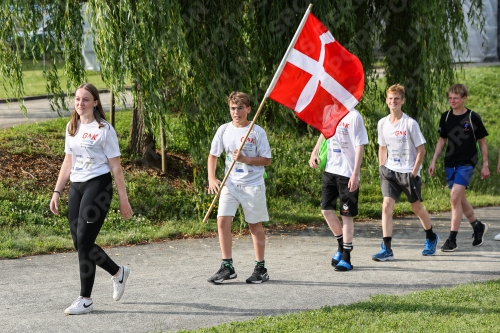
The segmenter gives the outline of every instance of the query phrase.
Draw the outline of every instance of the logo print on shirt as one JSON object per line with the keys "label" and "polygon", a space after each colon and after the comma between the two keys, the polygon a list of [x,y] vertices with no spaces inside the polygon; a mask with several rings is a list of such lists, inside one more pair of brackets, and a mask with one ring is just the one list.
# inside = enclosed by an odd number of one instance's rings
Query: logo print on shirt
{"label": "logo print on shirt", "polygon": [[396,132],[395,130],[395,136],[406,136],[406,129],[405,131],[401,131],[397,130]]}
{"label": "logo print on shirt", "polygon": [[84,169],[80,166],[83,164],[83,156],[77,154],[76,157],[75,169],[76,171],[80,171]]}
{"label": "logo print on shirt", "polygon": [[[246,141],[246,143],[255,144],[255,138],[252,138],[248,137]],[[240,142],[242,142],[244,138],[245,137],[241,137],[240,140]]]}
{"label": "logo print on shirt", "polygon": [[463,125],[463,130],[466,132],[470,130],[471,126],[471,125],[468,120],[466,120]]}
{"label": "logo print on shirt", "polygon": [[82,139],[84,139],[95,140],[93,141],[97,140],[97,136],[100,134],[85,133],[82,135]]}
{"label": "logo print on shirt", "polygon": [[84,133],[82,136],[82,138],[81,147],[84,148],[92,149],[93,148],[99,134],[95,133],[94,134],[90,133]]}

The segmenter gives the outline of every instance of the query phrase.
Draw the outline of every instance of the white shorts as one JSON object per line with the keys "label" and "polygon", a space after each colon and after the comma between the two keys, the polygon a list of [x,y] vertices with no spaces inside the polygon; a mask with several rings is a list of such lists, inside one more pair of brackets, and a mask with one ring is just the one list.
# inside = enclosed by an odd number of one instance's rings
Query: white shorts
{"label": "white shorts", "polygon": [[239,205],[241,204],[244,214],[246,223],[256,223],[269,221],[269,219],[266,202],[266,192],[265,185],[253,186],[245,186],[230,184],[226,184],[222,189],[220,194],[217,217],[224,216],[230,216],[234,217]]}

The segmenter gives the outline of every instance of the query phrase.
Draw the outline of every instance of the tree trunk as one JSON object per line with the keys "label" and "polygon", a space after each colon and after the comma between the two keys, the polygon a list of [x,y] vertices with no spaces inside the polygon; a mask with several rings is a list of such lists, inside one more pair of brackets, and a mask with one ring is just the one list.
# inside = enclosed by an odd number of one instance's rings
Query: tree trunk
{"label": "tree trunk", "polygon": [[132,119],[129,142],[129,147],[133,155],[137,157],[137,160],[142,162],[145,165],[157,164],[160,158],[155,149],[155,141],[152,135],[146,132],[142,115],[142,108],[140,86],[137,82],[134,82],[134,87],[136,94],[136,99],[134,99],[134,104],[132,114]]}
{"label": "tree trunk", "polygon": [[111,88],[110,95],[110,122],[113,127],[115,127],[115,102],[114,93],[112,89]]}
{"label": "tree trunk", "polygon": [[166,140],[166,136],[163,123],[162,122],[160,126],[161,146],[161,164],[162,174],[166,174],[167,164],[167,155]]}

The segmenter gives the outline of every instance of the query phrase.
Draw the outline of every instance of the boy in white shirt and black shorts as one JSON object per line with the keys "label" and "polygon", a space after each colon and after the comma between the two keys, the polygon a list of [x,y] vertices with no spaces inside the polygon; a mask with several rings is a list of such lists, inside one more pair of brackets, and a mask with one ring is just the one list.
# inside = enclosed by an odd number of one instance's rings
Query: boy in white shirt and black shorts
{"label": "boy in white shirt and black shorts", "polygon": [[395,84],[388,88],[386,92],[386,102],[390,111],[389,115],[381,119],[378,123],[379,165],[379,169],[383,199],[382,219],[383,239],[380,252],[372,256],[373,261],[380,261],[395,260],[391,245],[393,226],[393,213],[395,204],[402,192],[405,193],[412,207],[413,212],[419,217],[426,234],[426,239],[422,255],[427,256],[435,254],[439,240],[439,236],[433,232],[429,214],[422,205],[420,172],[425,152],[425,140],[416,121],[402,112],[401,108],[405,100],[405,91],[403,85]]}
{"label": "boy in white shirt and black shorts", "polygon": [[225,162],[226,173],[233,160],[237,160],[220,194],[217,219],[219,238],[222,255],[222,263],[220,269],[207,281],[217,284],[229,279],[237,278],[233,265],[231,224],[240,203],[253,240],[255,255],[255,268],[253,273],[245,282],[250,283],[261,283],[267,281],[269,277],[264,259],[265,243],[265,234],[262,222],[269,220],[266,202],[266,195],[264,179],[264,167],[271,164],[271,151],[265,131],[259,125],[254,125],[241,151],[238,150],[251,124],[247,117],[251,110],[249,96],[245,93],[233,91],[227,99],[232,122],[221,125],[214,136],[208,158],[208,167],[209,193],[217,193],[222,182],[216,178],[216,169],[218,157],[224,152],[226,156]]}
{"label": "boy in white shirt and black shorts", "polygon": [[[354,267],[351,263],[351,255],[354,230],[354,218],[358,213],[358,201],[361,164],[364,152],[364,145],[368,144],[368,135],[361,115],[357,110],[353,109],[339,122],[335,135],[327,140],[328,153],[325,171],[322,176],[322,194],[321,211],[327,223],[338,242],[338,247],[330,262],[336,271],[350,271]],[[311,155],[309,163],[312,168],[318,168],[318,151],[324,138],[321,134]],[[339,209],[342,220],[342,226],[335,212],[336,204],[339,198]]]}

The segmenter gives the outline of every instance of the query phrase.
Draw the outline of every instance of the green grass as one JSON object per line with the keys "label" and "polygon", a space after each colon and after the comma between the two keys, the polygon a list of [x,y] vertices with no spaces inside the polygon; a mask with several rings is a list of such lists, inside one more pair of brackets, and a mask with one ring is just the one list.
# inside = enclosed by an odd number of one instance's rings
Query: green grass
{"label": "green grass", "polygon": [[370,300],[353,304],[333,307],[328,306],[315,310],[271,317],[261,317],[250,321],[229,323],[214,327],[184,332],[217,332],[221,333],[232,332],[359,332],[383,333],[396,332],[499,332],[498,317],[500,313],[500,279],[490,282],[467,284],[452,288],[442,288],[419,292],[413,292],[407,295],[401,296],[375,295]]}
{"label": "green grass", "polygon": [[[36,64],[31,60],[25,60],[23,64],[23,79],[25,92],[25,96],[45,95],[47,94],[46,81],[43,76],[44,63],[40,59]],[[91,82],[99,89],[104,89],[106,87],[98,71],[86,71],[87,82]],[[0,99],[12,98],[13,94],[8,83],[1,75],[0,77]],[[67,82],[67,76],[64,72],[63,65],[58,63],[57,67],[60,74],[61,87],[65,91]],[[49,60],[45,66],[52,66]]]}
{"label": "green grass", "polygon": [[[157,172],[144,172],[132,167],[126,174],[127,190],[136,216],[128,221],[121,220],[117,212],[119,205],[115,195],[107,221],[98,239],[99,244],[106,245],[132,244],[185,236],[202,236],[216,231],[215,208],[207,224],[200,223],[214,196],[194,193],[190,181],[192,169],[173,170],[181,175],[175,180],[156,176]],[[11,258],[25,255],[70,250],[72,246],[65,216],[67,192],[63,193],[61,204],[61,216],[55,216],[49,211],[48,206],[57,173],[52,184],[38,186],[28,175],[23,181],[3,180],[0,184],[0,257]],[[273,164],[266,168],[268,176],[266,183],[271,221],[266,226],[290,226],[307,223],[324,223],[320,212],[321,188],[321,172],[308,167],[309,156],[317,138],[311,135],[300,136],[295,133],[276,133],[267,128],[273,155]],[[500,176],[495,172],[500,138],[497,134],[500,129],[500,101],[500,67],[466,68],[466,83],[471,91],[468,105],[481,115],[490,134],[488,138],[490,169],[492,177],[486,180],[481,180],[476,169],[467,195],[470,202],[475,206],[500,205]],[[68,119],[60,118],[40,123],[19,125],[9,129],[0,131],[0,150],[18,154],[36,155],[62,162],[64,142],[64,129]],[[360,212],[359,219],[380,217],[382,200],[376,163],[365,160],[361,171]],[[438,177],[426,177],[426,164],[422,172],[424,184],[423,189],[424,205],[430,213],[450,210],[449,197],[442,165],[437,168]],[[188,142],[178,118],[174,115],[168,119],[167,146],[170,153],[188,156]],[[127,149],[131,117],[131,112],[119,112],[116,116],[116,127],[122,152],[122,162],[130,167],[134,163]],[[404,195],[395,207],[395,214],[400,215],[412,214],[411,208]],[[232,227],[234,232],[246,231],[247,226],[238,214]],[[432,154],[435,147],[427,147],[427,154]],[[219,168],[219,178],[223,177],[222,168]]]}

